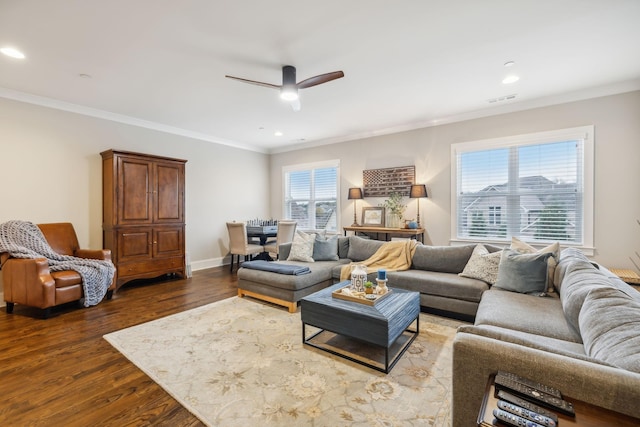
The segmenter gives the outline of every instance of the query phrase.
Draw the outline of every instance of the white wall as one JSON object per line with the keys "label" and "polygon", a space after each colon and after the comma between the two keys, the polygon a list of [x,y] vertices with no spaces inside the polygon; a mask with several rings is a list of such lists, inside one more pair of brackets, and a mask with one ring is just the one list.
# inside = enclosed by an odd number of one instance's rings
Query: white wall
{"label": "white wall", "polygon": [[[633,268],[630,258],[640,251],[640,199],[638,188],[640,181],[640,91],[421,129],[412,131],[272,155],[266,155],[142,128],[0,98],[0,223],[14,218],[37,222],[71,221],[74,225],[82,247],[102,248],[101,163],[100,152],[111,148],[187,159],[186,212],[187,231],[186,244],[194,269],[220,265],[227,254],[228,240],[225,224],[226,220],[243,220],[258,217],[282,217],[282,166],[331,159],[341,159],[341,220],[343,225],[352,224],[353,204],[345,198],[349,187],[362,185],[362,170],[395,166],[416,165],[416,182],[427,184],[430,198],[421,201],[421,216],[427,231],[425,242],[443,246],[449,243],[450,217],[450,145],[454,143],[593,124],[596,136],[595,193],[595,260],[612,267]],[[358,216],[363,205],[376,205],[383,199],[367,199],[358,203]],[[415,217],[415,201],[411,201],[405,217]],[[249,196],[245,196],[247,186],[253,189]]]}
{"label": "white wall", "polygon": [[[640,227],[636,221],[640,215],[640,91],[627,93],[443,125],[389,135],[271,155],[271,211],[276,218],[282,213],[282,166],[331,159],[341,159],[341,225],[351,225],[353,215],[353,203],[347,200],[348,187],[362,186],[362,170],[367,169],[412,165],[416,165],[416,182],[427,184],[429,199],[421,200],[421,221],[426,229],[425,242],[437,245],[449,245],[451,220],[450,203],[450,146],[454,143],[567,128],[593,124],[595,128],[595,260],[609,267],[633,268],[630,256],[639,261],[635,253],[640,251]],[[366,199],[358,203],[358,218],[360,218],[360,206],[375,206],[384,199]],[[410,200],[405,218],[415,217],[416,201]]]}
{"label": "white wall", "polygon": [[[102,166],[100,152],[111,148],[178,158],[187,159],[186,170],[186,247],[194,269],[221,264],[228,251],[227,221],[269,216],[268,155],[239,149],[91,117],[0,98],[0,223],[12,219],[28,220],[36,223],[69,221],[73,223],[81,246],[88,248],[102,248]],[[253,189],[247,197],[247,188]]]}

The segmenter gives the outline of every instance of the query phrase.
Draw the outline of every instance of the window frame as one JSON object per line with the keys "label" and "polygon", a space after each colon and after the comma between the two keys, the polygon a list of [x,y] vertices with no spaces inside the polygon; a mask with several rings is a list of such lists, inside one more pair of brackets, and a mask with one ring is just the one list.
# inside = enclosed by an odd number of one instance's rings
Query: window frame
{"label": "window frame", "polygon": [[[287,174],[291,172],[312,171],[319,169],[336,168],[336,197],[335,201],[336,205],[336,228],[335,233],[338,233],[341,222],[340,189],[340,160],[337,159],[289,165],[282,166],[282,208],[283,218],[290,219],[290,214],[287,208],[288,199],[287,198],[287,187],[288,185]],[[321,231],[315,227],[315,215],[312,215],[314,228],[304,228],[300,227],[299,229],[305,231]],[[312,194],[309,203],[314,205],[318,201],[313,198],[313,178],[312,181]],[[333,231],[327,230],[327,232],[334,233]]]}
{"label": "window frame", "polygon": [[[471,141],[451,144],[451,183],[450,194],[451,210],[450,241],[451,245],[479,242],[501,245],[507,244],[508,241],[493,238],[481,239],[458,237],[458,155],[462,153],[541,144],[573,140],[582,140],[582,172],[583,182],[582,213],[583,217],[582,230],[582,244],[561,243],[562,245],[577,247],[584,251],[587,256],[595,254],[594,239],[594,215],[595,187],[594,183],[595,171],[595,156],[594,125],[577,127],[481,140]],[[532,240],[526,241],[535,247],[543,247],[549,243]],[[501,219],[503,223],[509,220],[505,212],[501,212]],[[512,236],[507,235],[509,242]]]}

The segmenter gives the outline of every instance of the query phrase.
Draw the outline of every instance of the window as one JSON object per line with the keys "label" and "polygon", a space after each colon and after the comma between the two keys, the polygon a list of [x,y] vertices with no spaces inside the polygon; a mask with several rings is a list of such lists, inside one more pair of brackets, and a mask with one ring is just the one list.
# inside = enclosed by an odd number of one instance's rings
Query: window
{"label": "window", "polygon": [[339,222],[339,212],[337,200],[338,188],[339,160],[283,167],[284,205],[283,209],[285,218],[296,220],[300,229],[307,229],[325,230],[336,233]]}
{"label": "window", "polygon": [[492,225],[500,225],[501,223],[501,206],[490,206],[489,209],[489,224]]}
{"label": "window", "polygon": [[575,128],[489,140],[453,144],[451,151],[452,173],[452,213],[456,216],[452,223],[452,240],[509,241],[513,235],[525,241],[542,243],[556,241],[591,249],[593,241],[593,126]]}

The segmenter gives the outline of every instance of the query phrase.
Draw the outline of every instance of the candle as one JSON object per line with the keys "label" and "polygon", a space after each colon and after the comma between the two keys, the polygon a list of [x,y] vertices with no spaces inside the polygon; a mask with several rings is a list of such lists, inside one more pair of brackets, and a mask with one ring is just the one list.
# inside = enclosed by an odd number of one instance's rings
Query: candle
{"label": "candle", "polygon": [[384,269],[379,269],[378,272],[378,280],[386,280],[386,270]]}

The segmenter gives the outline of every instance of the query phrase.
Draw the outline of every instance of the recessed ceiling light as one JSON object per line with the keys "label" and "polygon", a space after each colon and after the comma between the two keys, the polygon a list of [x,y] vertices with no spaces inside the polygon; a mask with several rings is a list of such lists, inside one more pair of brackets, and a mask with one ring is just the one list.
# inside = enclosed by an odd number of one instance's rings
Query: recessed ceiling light
{"label": "recessed ceiling light", "polygon": [[81,78],[87,79],[91,79],[93,77],[90,75],[85,73],[81,73],[77,75]]}
{"label": "recessed ceiling light", "polygon": [[506,67],[510,67],[516,64],[515,63],[514,61],[508,61],[504,63],[505,68]]}
{"label": "recessed ceiling light", "polygon": [[24,59],[25,57],[24,53],[14,48],[10,47],[5,47],[0,49],[0,52],[7,56],[18,59]]}
{"label": "recessed ceiling light", "polygon": [[515,82],[519,80],[519,77],[515,75],[510,75],[506,77],[505,77],[502,82],[504,84],[510,84]]}
{"label": "recessed ceiling light", "polygon": [[283,136],[283,133],[280,131],[276,131],[274,134],[274,136],[281,137],[279,136]]}

